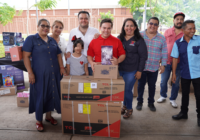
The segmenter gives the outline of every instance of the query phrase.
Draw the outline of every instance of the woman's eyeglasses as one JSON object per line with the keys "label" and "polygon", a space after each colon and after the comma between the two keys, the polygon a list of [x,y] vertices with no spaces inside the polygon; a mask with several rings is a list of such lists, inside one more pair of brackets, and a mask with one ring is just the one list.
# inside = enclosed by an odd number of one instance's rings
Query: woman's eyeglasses
{"label": "woman's eyeglasses", "polygon": [[39,25],[43,28],[47,27],[45,28],[49,29],[51,27],[48,25]]}

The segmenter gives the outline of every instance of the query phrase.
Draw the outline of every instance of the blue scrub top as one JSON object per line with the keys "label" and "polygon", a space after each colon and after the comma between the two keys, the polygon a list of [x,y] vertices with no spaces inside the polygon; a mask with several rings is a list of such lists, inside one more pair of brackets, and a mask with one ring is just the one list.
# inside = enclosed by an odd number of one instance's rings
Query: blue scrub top
{"label": "blue scrub top", "polygon": [[180,57],[180,65],[181,77],[185,79],[193,79],[200,78],[200,36],[194,35],[188,43],[184,40],[184,36],[176,41],[174,44],[171,54],[171,57],[176,58]]}

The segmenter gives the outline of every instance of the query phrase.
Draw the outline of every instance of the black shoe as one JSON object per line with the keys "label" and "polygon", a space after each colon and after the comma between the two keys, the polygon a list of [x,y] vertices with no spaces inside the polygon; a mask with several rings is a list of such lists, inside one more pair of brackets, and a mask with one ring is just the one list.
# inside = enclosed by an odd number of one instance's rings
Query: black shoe
{"label": "black shoe", "polygon": [[199,117],[197,121],[199,122],[197,122],[199,127],[200,127],[200,119]]}
{"label": "black shoe", "polygon": [[188,115],[186,114],[184,114],[180,112],[180,113],[171,117],[175,120],[185,119],[188,119]]}
{"label": "black shoe", "polygon": [[142,110],[143,103],[142,102],[138,102],[136,108],[138,110]]}
{"label": "black shoe", "polygon": [[156,109],[153,103],[149,103],[148,106],[149,107],[151,111],[156,111]]}

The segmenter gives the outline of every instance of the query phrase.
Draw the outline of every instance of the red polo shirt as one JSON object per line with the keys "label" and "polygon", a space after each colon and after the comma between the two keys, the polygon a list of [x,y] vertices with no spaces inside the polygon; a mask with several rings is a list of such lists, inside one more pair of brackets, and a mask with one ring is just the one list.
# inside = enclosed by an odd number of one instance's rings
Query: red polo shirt
{"label": "red polo shirt", "polygon": [[[168,52],[168,57],[167,64],[170,64],[171,65],[173,57],[172,59],[171,55],[172,49],[174,44],[176,40],[180,39],[183,35],[183,32],[180,32],[177,36],[175,33],[175,28],[173,27],[168,29],[167,29],[164,34],[164,35],[166,39]],[[178,63],[180,61],[179,59]]]}
{"label": "red polo shirt", "polygon": [[87,55],[94,57],[95,57],[95,62],[101,62],[101,46],[113,46],[113,57],[117,58],[121,55],[125,54],[125,51],[121,42],[119,39],[111,35],[107,38],[105,39],[101,37],[101,35],[96,39],[94,39],[90,42],[89,47],[87,53]]}

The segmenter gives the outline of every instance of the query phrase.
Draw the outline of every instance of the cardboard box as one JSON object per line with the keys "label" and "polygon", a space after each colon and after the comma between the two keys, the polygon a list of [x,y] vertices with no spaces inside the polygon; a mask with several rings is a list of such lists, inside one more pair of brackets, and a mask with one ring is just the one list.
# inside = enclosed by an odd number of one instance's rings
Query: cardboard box
{"label": "cardboard box", "polygon": [[17,93],[17,106],[20,107],[29,107],[29,91],[22,91],[24,92]]}
{"label": "cardboard box", "polygon": [[92,76],[64,76],[64,77],[61,81],[61,96],[62,100],[83,100],[110,101],[123,101],[124,99],[124,80],[122,79],[118,79],[114,80],[110,79],[96,79]]}
{"label": "cardboard box", "polygon": [[0,96],[7,96],[16,95],[17,90],[16,86],[12,87],[4,87],[6,88],[2,87],[0,89]]}
{"label": "cardboard box", "polygon": [[29,91],[28,93],[24,92],[26,93],[23,92],[19,92],[21,93],[17,93],[17,106],[20,107],[29,107]]}
{"label": "cardboard box", "polygon": [[0,73],[2,73],[2,75],[12,75],[14,78],[14,83],[17,87],[17,90],[25,89],[24,77],[23,72],[23,71],[17,68],[10,65],[0,65]]}
{"label": "cardboard box", "polygon": [[121,102],[97,102],[77,101],[63,101],[62,99],[61,103],[62,121],[62,132],[65,134],[69,133],[70,134],[90,135],[93,136],[112,137],[119,138],[120,136],[121,113]]}
{"label": "cardboard box", "polygon": [[17,106],[20,107],[29,107],[29,98],[25,97],[17,97]]}
{"label": "cardboard box", "polygon": [[100,78],[113,79],[117,79],[118,75],[118,65],[94,65],[94,70],[95,68],[94,74],[94,78]]}
{"label": "cardboard box", "polygon": [[22,60],[23,57],[22,52],[22,46],[17,46],[9,49],[10,51],[11,60],[14,61],[18,61]]}

